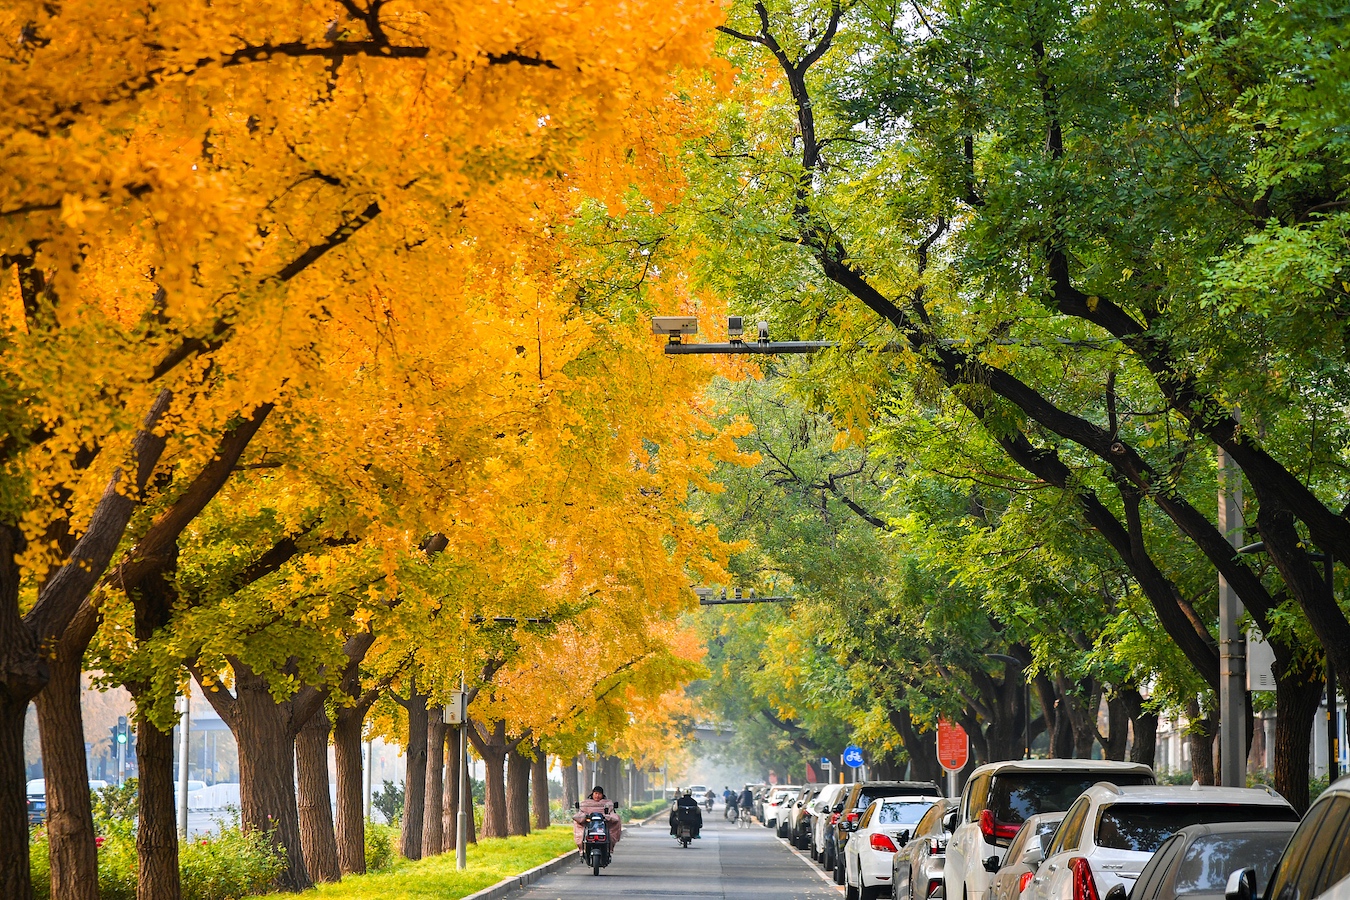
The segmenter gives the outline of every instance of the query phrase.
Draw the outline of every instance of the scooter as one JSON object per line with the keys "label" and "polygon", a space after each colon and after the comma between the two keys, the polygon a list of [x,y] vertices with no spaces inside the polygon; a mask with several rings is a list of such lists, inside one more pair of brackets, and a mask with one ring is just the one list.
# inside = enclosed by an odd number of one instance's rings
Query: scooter
{"label": "scooter", "polygon": [[[612,855],[609,830],[603,812],[592,812],[588,816],[584,826],[582,855],[586,865],[591,867],[595,876],[599,876],[601,868],[607,867],[610,863]],[[613,809],[618,810],[617,802]]]}
{"label": "scooter", "polygon": [[711,813],[714,805],[714,800],[713,796],[706,796],[704,803],[706,812]]}

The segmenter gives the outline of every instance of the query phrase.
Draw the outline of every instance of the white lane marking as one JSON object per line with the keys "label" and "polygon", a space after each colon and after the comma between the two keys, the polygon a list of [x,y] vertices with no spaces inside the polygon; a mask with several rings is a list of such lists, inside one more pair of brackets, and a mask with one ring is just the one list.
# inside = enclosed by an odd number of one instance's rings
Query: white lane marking
{"label": "white lane marking", "polygon": [[804,862],[810,870],[831,887],[841,894],[845,893],[844,886],[836,885],[832,875],[828,875],[807,856],[790,844],[787,840],[775,835],[775,839],[777,840],[794,855]]}

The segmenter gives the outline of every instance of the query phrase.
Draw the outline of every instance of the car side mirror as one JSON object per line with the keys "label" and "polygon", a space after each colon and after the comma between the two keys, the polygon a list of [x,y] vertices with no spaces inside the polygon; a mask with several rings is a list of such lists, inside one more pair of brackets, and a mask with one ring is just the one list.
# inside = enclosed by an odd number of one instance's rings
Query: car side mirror
{"label": "car side mirror", "polygon": [[986,858],[983,862],[983,867],[987,873],[995,873],[999,870],[1000,866],[999,858],[995,855]]}
{"label": "car side mirror", "polygon": [[833,807],[831,811],[833,813],[842,813],[844,807],[844,803],[840,802]]}
{"label": "car side mirror", "polygon": [[1044,854],[1041,847],[1039,843],[1028,845],[1024,850],[1020,862],[1025,865],[1034,869],[1044,858]]}
{"label": "car side mirror", "polygon": [[950,833],[954,832],[958,824],[959,814],[959,810],[953,810],[944,817],[943,822],[944,830]]}
{"label": "car side mirror", "polygon": [[1255,900],[1256,893],[1254,868],[1248,867],[1232,872],[1228,880],[1225,892],[1225,900]]}
{"label": "car side mirror", "polygon": [[1123,884],[1116,884],[1106,894],[1105,900],[1127,900],[1128,892]]}
{"label": "car side mirror", "polygon": [[901,830],[896,836],[897,845],[902,846],[908,843],[911,838],[911,832],[908,830]]}

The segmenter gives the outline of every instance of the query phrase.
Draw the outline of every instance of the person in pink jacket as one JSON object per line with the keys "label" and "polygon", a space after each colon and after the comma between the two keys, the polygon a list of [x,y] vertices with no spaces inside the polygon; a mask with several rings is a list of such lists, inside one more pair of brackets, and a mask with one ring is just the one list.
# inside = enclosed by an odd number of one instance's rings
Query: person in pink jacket
{"label": "person in pink jacket", "polygon": [[614,810],[614,804],[605,798],[604,789],[598,785],[593,788],[589,797],[580,801],[579,808],[573,815],[574,837],[578,850],[582,849],[586,821],[590,814],[598,811],[604,814],[609,833],[611,854],[621,837],[621,820]]}

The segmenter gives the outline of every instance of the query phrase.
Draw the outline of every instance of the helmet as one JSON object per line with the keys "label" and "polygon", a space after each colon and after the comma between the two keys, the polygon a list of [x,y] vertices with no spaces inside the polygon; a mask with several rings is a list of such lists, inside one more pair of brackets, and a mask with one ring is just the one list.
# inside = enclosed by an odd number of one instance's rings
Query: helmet
{"label": "helmet", "polygon": [[692,790],[686,787],[683,791],[683,796],[688,797],[692,797]]}

